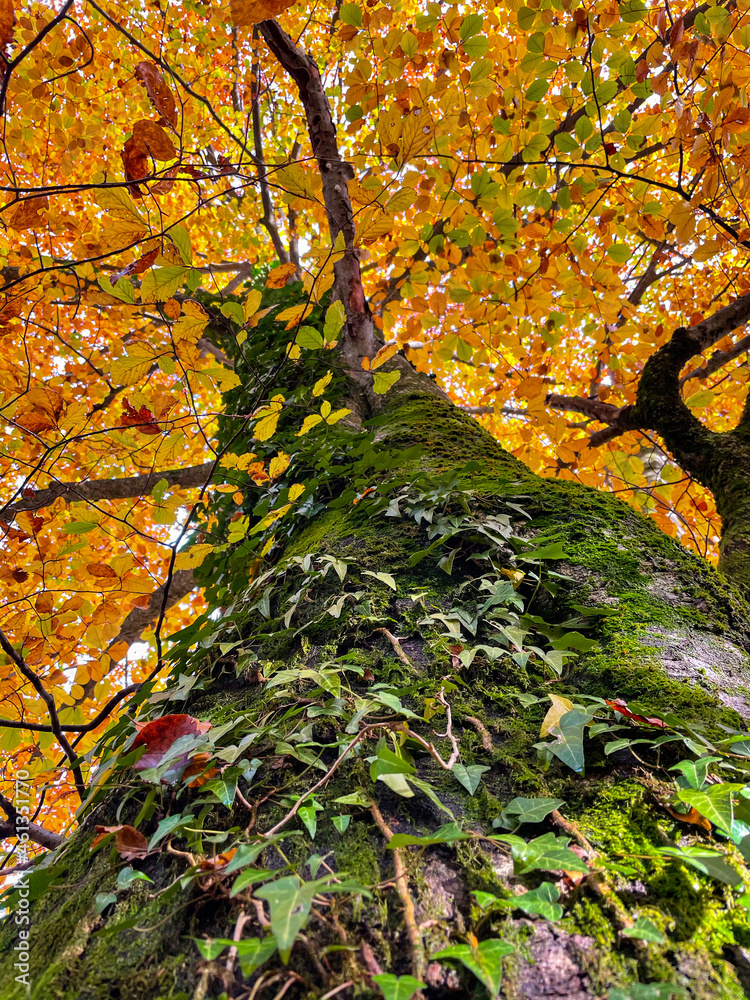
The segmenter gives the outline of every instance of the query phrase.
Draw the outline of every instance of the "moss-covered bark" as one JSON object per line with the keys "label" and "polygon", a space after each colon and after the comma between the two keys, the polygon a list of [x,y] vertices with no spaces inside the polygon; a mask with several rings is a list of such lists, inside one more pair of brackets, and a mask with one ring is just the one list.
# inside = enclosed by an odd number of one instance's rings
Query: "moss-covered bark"
{"label": "moss-covered bark", "polygon": [[[382,684],[413,716],[395,716],[385,704],[361,724],[393,721],[388,747],[403,748],[432,794],[417,786],[407,798],[370,776],[368,762],[384,729],[362,739],[319,792],[315,840],[297,815],[285,827],[299,834],[283,841],[284,858],[305,880],[332,871],[358,880],[372,895],[329,896],[314,909],[285,966],[277,954],[246,978],[228,956],[204,960],[191,938],[230,938],[244,913],[243,939],[264,935],[267,912],[250,886],[230,899],[232,877],[209,871],[181,885],[176,879],[190,864],[182,835],[164,838],[157,852],[131,864],[154,881],[135,881],[97,915],[96,895],[115,891],[123,861],[108,847],[90,853],[93,824],[136,823],[149,838],[162,817],[183,811],[204,793],[163,788],[144,810],[150,786],[126,771],[109,794],[101,797],[35,889],[30,928],[30,995],[13,966],[18,930],[11,912],[1,932],[0,999],[118,1000],[163,998],[380,996],[371,976],[379,971],[420,976],[429,1000],[484,996],[484,986],[462,966],[430,957],[450,943],[501,938],[516,949],[503,963],[502,997],[596,999],[633,983],[672,983],[696,1000],[743,997],[750,930],[737,890],[655,852],[666,844],[711,839],[701,828],[680,823],[661,805],[670,792],[669,766],[690,755],[681,740],[665,744],[658,759],[648,746],[604,754],[600,738],[587,738],[585,774],[536,751],[550,695],[623,699],[645,715],[673,713],[677,724],[709,739],[744,727],[750,630],[747,606],[723,578],[617,499],[568,483],[538,479],[506,453],[469,417],[406,378],[374,426],[379,455],[421,446],[421,453],[371,478],[398,480],[384,495],[402,504],[386,509],[377,492],[354,504],[320,511],[298,526],[287,545],[263,614],[254,609],[259,593],[235,601],[206,643],[177,666],[201,675],[188,699],[168,706],[220,725],[246,714],[239,734],[256,728],[260,734],[241,754],[261,763],[229,810],[215,801],[201,816],[218,843],[203,842],[205,856],[275,826],[336,760],[335,749],[295,752],[301,746],[333,747],[353,737],[341,732],[357,706]],[[561,798],[560,810],[518,831],[527,841],[549,832],[569,838],[592,867],[587,878],[540,871],[515,876],[506,845],[477,837],[434,846],[388,850],[379,816],[392,833],[429,834],[453,815],[469,832],[488,836],[506,804],[516,796]],[[452,612],[478,613],[488,595],[477,580],[516,581],[528,637],[502,640],[502,620],[480,615],[473,637]],[[280,670],[317,669],[342,657],[360,672],[345,677],[340,709],[308,678],[284,685],[283,713],[270,683]],[[486,768],[473,795],[422,746],[402,736],[406,724],[447,761],[452,751],[440,698],[449,704],[461,763]],[[557,882],[565,914],[557,922],[526,914],[507,901],[545,881]],[[408,496],[453,518],[461,533],[427,555],[431,520],[416,519]],[[535,653],[526,658],[520,648],[566,645],[580,645],[558,677]],[[347,561],[345,581],[333,571],[305,582],[304,555]],[[647,917],[664,935],[663,943],[648,943],[623,935],[637,917]],[[255,658],[244,672],[222,643],[239,641]],[[743,859],[728,840],[714,837],[750,886]],[[259,860],[261,867],[282,868],[282,856],[270,845]],[[482,910],[472,892],[491,893],[501,902]],[[481,533],[504,519],[512,526],[502,538]],[[620,734],[653,739],[656,730],[637,726]],[[522,551],[543,546],[552,556],[524,560]],[[457,654],[481,644],[469,667]],[[358,803],[340,804],[335,799],[360,791]],[[394,862],[405,866],[407,877],[394,882]],[[339,815],[351,817],[342,833],[332,820]],[[327,610],[346,593],[337,618]],[[282,620],[299,593],[290,622]],[[323,769],[310,765],[322,752]],[[314,853],[326,860],[318,872]]]}

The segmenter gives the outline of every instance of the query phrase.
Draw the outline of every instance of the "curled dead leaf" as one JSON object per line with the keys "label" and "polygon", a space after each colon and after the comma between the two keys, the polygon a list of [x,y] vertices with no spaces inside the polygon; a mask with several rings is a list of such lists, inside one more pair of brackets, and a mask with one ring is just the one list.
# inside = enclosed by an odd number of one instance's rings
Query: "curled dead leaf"
{"label": "curled dead leaf", "polygon": [[90,850],[94,850],[109,834],[115,833],[115,848],[122,858],[126,860],[135,860],[145,858],[149,852],[147,841],[144,835],[130,825],[108,826],[96,825],[95,830],[95,836],[90,846]]}

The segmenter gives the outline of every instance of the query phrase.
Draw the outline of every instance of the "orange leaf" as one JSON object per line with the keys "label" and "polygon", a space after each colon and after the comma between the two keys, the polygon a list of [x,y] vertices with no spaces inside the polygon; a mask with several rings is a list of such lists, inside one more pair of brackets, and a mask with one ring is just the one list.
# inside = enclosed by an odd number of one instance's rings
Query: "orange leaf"
{"label": "orange leaf", "polygon": [[283,288],[291,276],[295,274],[296,270],[296,265],[290,262],[275,268],[270,272],[266,282],[266,287],[271,288]]}
{"label": "orange leaf", "polygon": [[[15,22],[15,17],[13,7],[11,0],[0,0],[0,47],[4,47],[12,39]],[[0,80],[2,76],[0,73]]]}
{"label": "orange leaf", "polygon": [[160,69],[154,64],[148,61],[142,61],[135,67],[135,77],[145,87],[152,104],[161,115],[170,125],[175,126],[177,121],[177,114],[174,96],[164,80]]}
{"label": "orange leaf", "polygon": [[46,195],[41,196],[29,197],[22,199],[12,209],[10,214],[7,218],[8,225],[17,230],[33,229],[44,223],[44,218],[40,213],[50,205]]}
{"label": "orange leaf", "polygon": [[93,563],[86,566],[86,571],[88,574],[98,578],[117,578],[117,573],[111,566],[101,563]]}
{"label": "orange leaf", "polygon": [[230,0],[231,19],[236,26],[250,26],[265,20],[273,19],[294,5],[295,0]]}
{"label": "orange leaf", "polygon": [[160,252],[159,247],[140,257],[112,276],[111,283],[113,285],[121,278],[134,274],[139,274],[143,273],[151,267],[158,257]]}

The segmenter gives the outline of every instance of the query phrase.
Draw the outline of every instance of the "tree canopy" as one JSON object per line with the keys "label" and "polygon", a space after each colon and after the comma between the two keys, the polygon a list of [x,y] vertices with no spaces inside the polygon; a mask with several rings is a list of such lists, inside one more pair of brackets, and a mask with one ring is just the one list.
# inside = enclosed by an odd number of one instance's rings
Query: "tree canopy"
{"label": "tree canopy", "polygon": [[[352,407],[331,408],[325,377],[308,385],[316,410],[301,415],[294,435],[275,438],[279,416],[290,404],[278,381],[311,351],[330,351],[332,376],[343,365],[370,395],[384,396],[404,373],[398,353],[436,382],[535,472],[618,492],[697,552],[715,559],[723,523],[739,533],[727,544],[726,572],[737,569],[747,546],[737,510],[748,503],[747,350],[750,165],[750,32],[747,3],[651,5],[640,0],[540,0],[473,5],[401,2],[291,3],[286,0],[232,0],[228,8],[195,2],[118,5],[68,0],[59,7],[0,0],[3,224],[0,379],[2,501],[0,755],[7,774],[22,765],[48,785],[45,825],[62,830],[85,787],[90,762],[62,767],[89,751],[129,696],[164,670],[164,637],[190,622],[203,607],[197,576],[219,550],[265,533],[250,570],[260,578],[283,544],[285,522],[312,493],[310,481],[284,479],[298,437],[348,418]],[[254,398],[247,399],[233,364],[279,336],[288,344]],[[234,435],[251,433],[259,447],[238,457],[230,448]]]}

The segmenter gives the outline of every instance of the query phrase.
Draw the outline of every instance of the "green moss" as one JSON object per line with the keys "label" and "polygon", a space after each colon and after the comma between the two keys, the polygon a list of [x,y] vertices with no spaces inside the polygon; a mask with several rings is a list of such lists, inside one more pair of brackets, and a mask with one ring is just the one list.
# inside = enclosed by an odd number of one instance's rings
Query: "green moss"
{"label": "green moss", "polygon": [[372,827],[361,820],[353,819],[338,842],[334,841],[334,855],[339,870],[369,885],[378,883],[381,879],[380,866],[378,854],[374,846],[377,842],[374,837]]}

